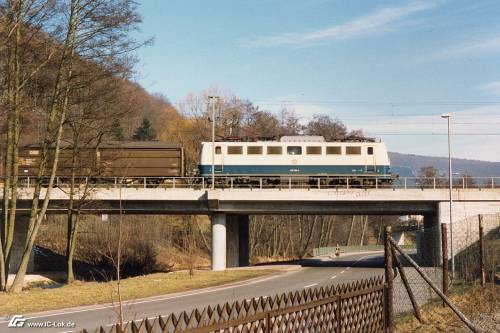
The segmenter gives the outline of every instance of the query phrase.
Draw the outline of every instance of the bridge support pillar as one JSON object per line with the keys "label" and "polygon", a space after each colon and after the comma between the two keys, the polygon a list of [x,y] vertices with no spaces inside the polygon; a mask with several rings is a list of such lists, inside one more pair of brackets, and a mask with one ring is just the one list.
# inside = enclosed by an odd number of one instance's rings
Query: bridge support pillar
{"label": "bridge support pillar", "polygon": [[[9,267],[9,273],[12,274],[17,273],[21,261],[25,246],[26,239],[28,231],[29,219],[29,215],[24,215],[16,214],[16,222],[14,230],[14,235],[12,247],[11,257]],[[28,265],[27,273],[33,273],[34,269],[34,254],[32,251]]]}
{"label": "bridge support pillar", "polygon": [[226,269],[226,214],[222,213],[215,213],[211,215],[212,235],[212,248],[211,265],[212,271],[218,271]]}
{"label": "bridge support pillar", "polygon": [[249,266],[249,215],[227,215],[227,267],[240,267]]}
{"label": "bridge support pillar", "polygon": [[231,215],[223,213],[215,213],[211,215],[212,231],[212,271],[224,270],[228,267],[241,267],[249,265],[249,219],[248,215]]}
{"label": "bridge support pillar", "polygon": [[435,267],[442,265],[441,250],[441,230],[439,222],[439,213],[436,214],[424,215],[424,228],[422,232],[418,235],[417,240],[417,253],[420,259],[422,265],[426,266]]}

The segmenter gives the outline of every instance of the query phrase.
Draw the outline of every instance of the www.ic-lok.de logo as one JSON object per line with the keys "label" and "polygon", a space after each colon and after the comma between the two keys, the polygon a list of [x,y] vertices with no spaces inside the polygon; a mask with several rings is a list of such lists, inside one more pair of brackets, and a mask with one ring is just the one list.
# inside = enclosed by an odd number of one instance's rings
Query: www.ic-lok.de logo
{"label": "www.ic-lok.de logo", "polygon": [[23,327],[26,321],[26,318],[22,315],[13,315],[10,319],[8,325],[8,327],[19,327],[17,328]]}

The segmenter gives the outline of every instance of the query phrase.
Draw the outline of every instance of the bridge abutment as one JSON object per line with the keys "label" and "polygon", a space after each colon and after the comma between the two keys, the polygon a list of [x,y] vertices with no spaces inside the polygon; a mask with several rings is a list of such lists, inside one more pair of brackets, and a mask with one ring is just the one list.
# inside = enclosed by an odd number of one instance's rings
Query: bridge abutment
{"label": "bridge abutment", "polygon": [[249,215],[237,215],[222,213],[215,213],[211,215],[212,233],[212,270],[217,271],[224,270],[228,267],[241,267],[249,265]]}
{"label": "bridge abutment", "polygon": [[[18,271],[21,261],[25,246],[28,231],[29,221],[29,215],[16,214],[16,222],[14,230],[14,237],[11,251],[11,255],[9,267],[9,274],[14,274]],[[28,265],[27,273],[32,273],[34,270],[34,254],[32,251]]]}
{"label": "bridge abutment", "polygon": [[[483,228],[485,234],[499,227],[500,227],[500,199],[499,201],[483,202],[467,202],[467,204],[460,202],[453,202],[452,207],[453,233],[453,238],[451,235],[451,229],[448,225],[448,258],[451,259],[451,242],[453,242],[453,251],[455,256],[479,240],[479,214],[483,215]],[[450,220],[450,215],[449,202],[444,201],[439,203],[437,209],[439,216],[440,223],[444,223],[449,224]]]}

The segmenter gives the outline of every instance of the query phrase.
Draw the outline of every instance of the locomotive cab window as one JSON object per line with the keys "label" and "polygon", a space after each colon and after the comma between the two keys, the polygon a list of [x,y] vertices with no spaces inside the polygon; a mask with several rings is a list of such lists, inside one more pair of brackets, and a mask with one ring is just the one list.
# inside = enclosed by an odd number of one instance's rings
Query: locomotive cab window
{"label": "locomotive cab window", "polygon": [[369,155],[373,155],[374,153],[374,148],[372,147],[367,147],[367,154]]}
{"label": "locomotive cab window", "polygon": [[281,155],[282,153],[282,147],[280,146],[268,146],[267,149],[267,154],[270,155]]}
{"label": "locomotive cab window", "polygon": [[289,146],[288,145],[287,150],[288,155],[301,155],[302,153],[302,147],[300,146]]}
{"label": "locomotive cab window", "polygon": [[326,154],[331,155],[341,155],[341,147],[339,146],[329,146],[327,147],[326,148]]}
{"label": "locomotive cab window", "polygon": [[247,154],[250,155],[261,155],[263,152],[262,146],[248,146],[247,149]]}
{"label": "locomotive cab window", "polygon": [[221,155],[220,154],[222,153],[222,149],[221,146],[216,146],[215,149],[215,154]]}
{"label": "locomotive cab window", "polygon": [[306,153],[309,155],[321,155],[322,153],[322,147],[318,146],[310,146],[306,147]]}
{"label": "locomotive cab window", "polygon": [[228,146],[228,152],[227,150],[228,155],[239,155],[243,154],[243,147],[241,146]]}
{"label": "locomotive cab window", "polygon": [[347,147],[346,148],[346,154],[349,155],[361,155],[361,147],[359,146],[349,146]]}

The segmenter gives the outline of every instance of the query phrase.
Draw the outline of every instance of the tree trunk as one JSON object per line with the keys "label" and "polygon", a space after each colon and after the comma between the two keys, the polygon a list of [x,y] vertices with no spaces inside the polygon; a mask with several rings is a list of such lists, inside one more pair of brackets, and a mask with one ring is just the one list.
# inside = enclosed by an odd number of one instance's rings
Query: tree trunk
{"label": "tree trunk", "polygon": [[350,228],[348,236],[347,243],[346,245],[349,246],[350,244],[353,231],[354,223],[355,219],[355,215],[353,215],[351,221]]}
{"label": "tree trunk", "polygon": [[69,208],[68,213],[67,236],[66,260],[67,268],[67,276],[66,283],[72,283],[75,279],[73,268],[73,257],[76,244],[77,228],[79,220],[80,215],[78,211],[75,211]]}
{"label": "tree trunk", "polygon": [[[39,166],[29,219],[28,233],[20,265],[18,271],[10,288],[9,292],[21,292],[30,257],[38,231],[47,210],[58,164],[61,140],[66,113],[68,105],[69,84],[72,74],[72,61],[74,57],[76,33],[76,26],[78,25],[79,11],[79,0],[71,0],[71,11],[68,22],[68,28],[58,69],[50,108],[48,123]],[[40,210],[38,208],[40,197],[43,177],[48,161],[49,150],[53,141],[55,143],[53,160],[48,184],[42,206]],[[64,77],[66,80],[66,87],[62,106],[59,105],[63,82]]]}
{"label": "tree trunk", "polygon": [[304,245],[300,254],[300,258],[303,258],[307,252],[311,239],[317,220],[317,216],[314,216],[312,225],[311,225],[306,239],[306,243]]}
{"label": "tree trunk", "polygon": [[363,246],[364,242],[364,236],[367,228],[368,222],[368,216],[365,216],[365,219],[362,232],[361,236],[360,245],[361,246]]}

